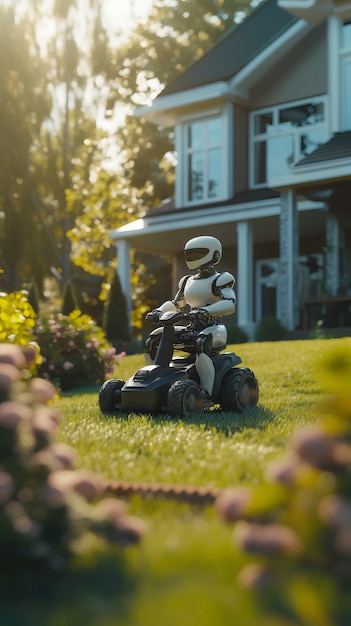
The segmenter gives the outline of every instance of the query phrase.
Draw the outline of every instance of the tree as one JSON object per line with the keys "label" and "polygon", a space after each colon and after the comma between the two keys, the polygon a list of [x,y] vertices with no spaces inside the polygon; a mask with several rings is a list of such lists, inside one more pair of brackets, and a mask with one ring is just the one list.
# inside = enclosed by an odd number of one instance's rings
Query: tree
{"label": "tree", "polygon": [[127,308],[125,296],[122,290],[119,278],[116,273],[113,278],[109,294],[104,311],[103,324],[103,329],[108,340],[115,345],[118,343],[129,342],[131,338],[129,327],[129,321],[127,313]]}
{"label": "tree", "polygon": [[[37,58],[33,60],[31,47],[24,24],[17,24],[13,9],[0,7],[0,103],[1,107],[0,126],[0,264],[3,268],[2,283],[4,289],[13,291],[21,286],[20,275],[21,269],[32,253],[34,238],[38,236],[37,223],[29,219],[30,205],[30,195],[29,172],[32,141],[37,137],[43,122],[49,111],[51,103],[51,97],[44,88],[44,62]],[[35,276],[36,270],[29,273]]]}
{"label": "tree", "polygon": [[74,311],[79,309],[78,301],[76,291],[73,283],[70,279],[65,285],[63,291],[62,314],[67,316]]}
{"label": "tree", "polygon": [[61,290],[73,273],[71,254],[72,244],[67,234],[75,226],[75,220],[82,210],[82,198],[74,204],[67,199],[70,190],[75,188],[78,178],[82,189],[89,186],[104,157],[104,140],[106,135],[98,126],[97,120],[104,114],[106,96],[102,69],[106,36],[100,20],[100,0],[90,0],[84,12],[79,11],[75,0],[52,0],[51,5],[37,2],[25,4],[21,13],[0,8],[1,48],[0,70],[2,114],[0,122],[0,158],[6,167],[0,167],[0,263],[4,270],[2,281],[5,288],[10,291],[27,276],[34,276],[39,285],[44,274],[51,270],[61,283]]}
{"label": "tree", "polygon": [[[87,268],[93,263],[102,262],[104,245],[110,246],[108,229],[120,226],[160,205],[163,200],[174,195],[174,142],[173,129],[158,127],[132,114],[136,106],[149,104],[153,96],[181,72],[209,49],[227,29],[232,27],[239,11],[249,11],[249,0],[184,0],[176,2],[164,0],[154,0],[150,15],[145,21],[138,24],[127,41],[121,44],[115,49],[109,47],[108,56],[104,58],[106,76],[110,89],[111,108],[125,107],[126,115],[124,123],[117,127],[115,135],[119,148],[118,157],[120,166],[115,198],[111,201],[105,195],[104,218],[102,222],[90,192],[85,201],[83,211],[70,235],[79,254],[74,260]],[[140,328],[145,311],[151,309],[154,302],[162,302],[163,296],[168,297],[171,269],[167,259],[156,259],[149,255],[137,253],[134,257],[133,270],[133,324]],[[101,174],[95,183],[95,188],[103,187],[105,175]],[[89,244],[85,246],[87,232],[89,236]]]}

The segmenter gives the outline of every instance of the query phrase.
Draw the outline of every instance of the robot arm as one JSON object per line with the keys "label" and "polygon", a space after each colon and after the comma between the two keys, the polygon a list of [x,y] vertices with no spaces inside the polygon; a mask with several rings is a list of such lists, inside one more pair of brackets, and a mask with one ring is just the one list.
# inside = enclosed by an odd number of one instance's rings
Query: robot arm
{"label": "robot arm", "polygon": [[185,307],[187,303],[184,296],[184,291],[186,283],[190,275],[188,275],[181,278],[178,285],[179,289],[174,299],[170,301],[167,301],[162,304],[156,309],[146,314],[146,320],[153,323],[157,323],[161,314],[170,311],[175,312],[180,310]]}
{"label": "robot arm", "polygon": [[181,278],[178,284],[178,291],[173,300],[172,299],[172,303],[176,306],[176,310],[183,309],[187,304],[184,294],[186,284],[190,276],[191,275],[186,275]]}
{"label": "robot arm", "polygon": [[217,276],[212,286],[212,291],[219,299],[218,301],[203,308],[213,316],[229,315],[235,312],[236,308],[236,295],[234,290],[235,278],[228,272],[223,272]]}

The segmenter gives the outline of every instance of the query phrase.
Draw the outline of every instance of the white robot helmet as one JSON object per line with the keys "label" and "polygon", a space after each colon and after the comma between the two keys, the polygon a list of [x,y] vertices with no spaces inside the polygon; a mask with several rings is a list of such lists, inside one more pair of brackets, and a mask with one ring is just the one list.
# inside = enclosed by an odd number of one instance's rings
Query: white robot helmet
{"label": "white robot helmet", "polygon": [[200,236],[192,239],[187,242],[184,249],[185,255],[185,259],[187,266],[190,270],[194,270],[217,264],[221,260],[222,254],[222,246],[219,240],[211,236]]}

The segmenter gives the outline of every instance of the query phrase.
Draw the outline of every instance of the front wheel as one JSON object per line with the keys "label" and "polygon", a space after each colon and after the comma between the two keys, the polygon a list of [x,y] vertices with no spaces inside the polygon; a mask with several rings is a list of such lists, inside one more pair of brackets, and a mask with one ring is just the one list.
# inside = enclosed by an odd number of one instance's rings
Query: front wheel
{"label": "front wheel", "polygon": [[168,410],[172,416],[190,416],[196,414],[202,413],[204,408],[202,394],[200,386],[195,382],[191,380],[178,380],[169,388],[167,402]]}
{"label": "front wheel", "polygon": [[248,408],[253,408],[257,405],[259,397],[259,389],[257,379],[251,370],[247,368],[235,368],[230,370],[224,375],[219,394],[219,401],[223,411],[241,413]]}
{"label": "front wheel", "polygon": [[113,413],[118,406],[121,402],[121,390],[125,383],[125,381],[120,379],[109,379],[104,382],[100,389],[99,396],[99,402],[100,410],[104,413],[109,414]]}

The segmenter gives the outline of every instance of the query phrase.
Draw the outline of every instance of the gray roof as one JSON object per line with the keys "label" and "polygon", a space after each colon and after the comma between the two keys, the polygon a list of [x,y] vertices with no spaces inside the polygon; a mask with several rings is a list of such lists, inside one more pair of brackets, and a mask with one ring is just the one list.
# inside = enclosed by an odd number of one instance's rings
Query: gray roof
{"label": "gray roof", "polygon": [[196,211],[200,209],[208,209],[231,205],[253,202],[258,202],[264,200],[268,200],[276,198],[280,196],[279,192],[269,188],[258,188],[260,189],[249,190],[242,192],[227,200],[218,202],[209,203],[206,205],[197,205],[181,207],[176,208],[174,198],[169,199],[163,202],[162,205],[154,209],[150,210],[147,214],[148,219],[151,217],[175,213],[179,215],[183,212]]}
{"label": "gray roof", "polygon": [[276,5],[278,0],[265,0],[260,6],[251,13],[245,21],[229,30],[212,49],[168,85],[160,95],[165,95],[221,81],[227,81],[238,73],[242,68],[295,23],[299,19]]}
{"label": "gray roof", "polygon": [[339,159],[351,158],[351,130],[349,131],[335,133],[331,139],[324,144],[320,146],[310,154],[296,164],[295,167],[304,167],[302,166],[329,161],[333,161]]}

